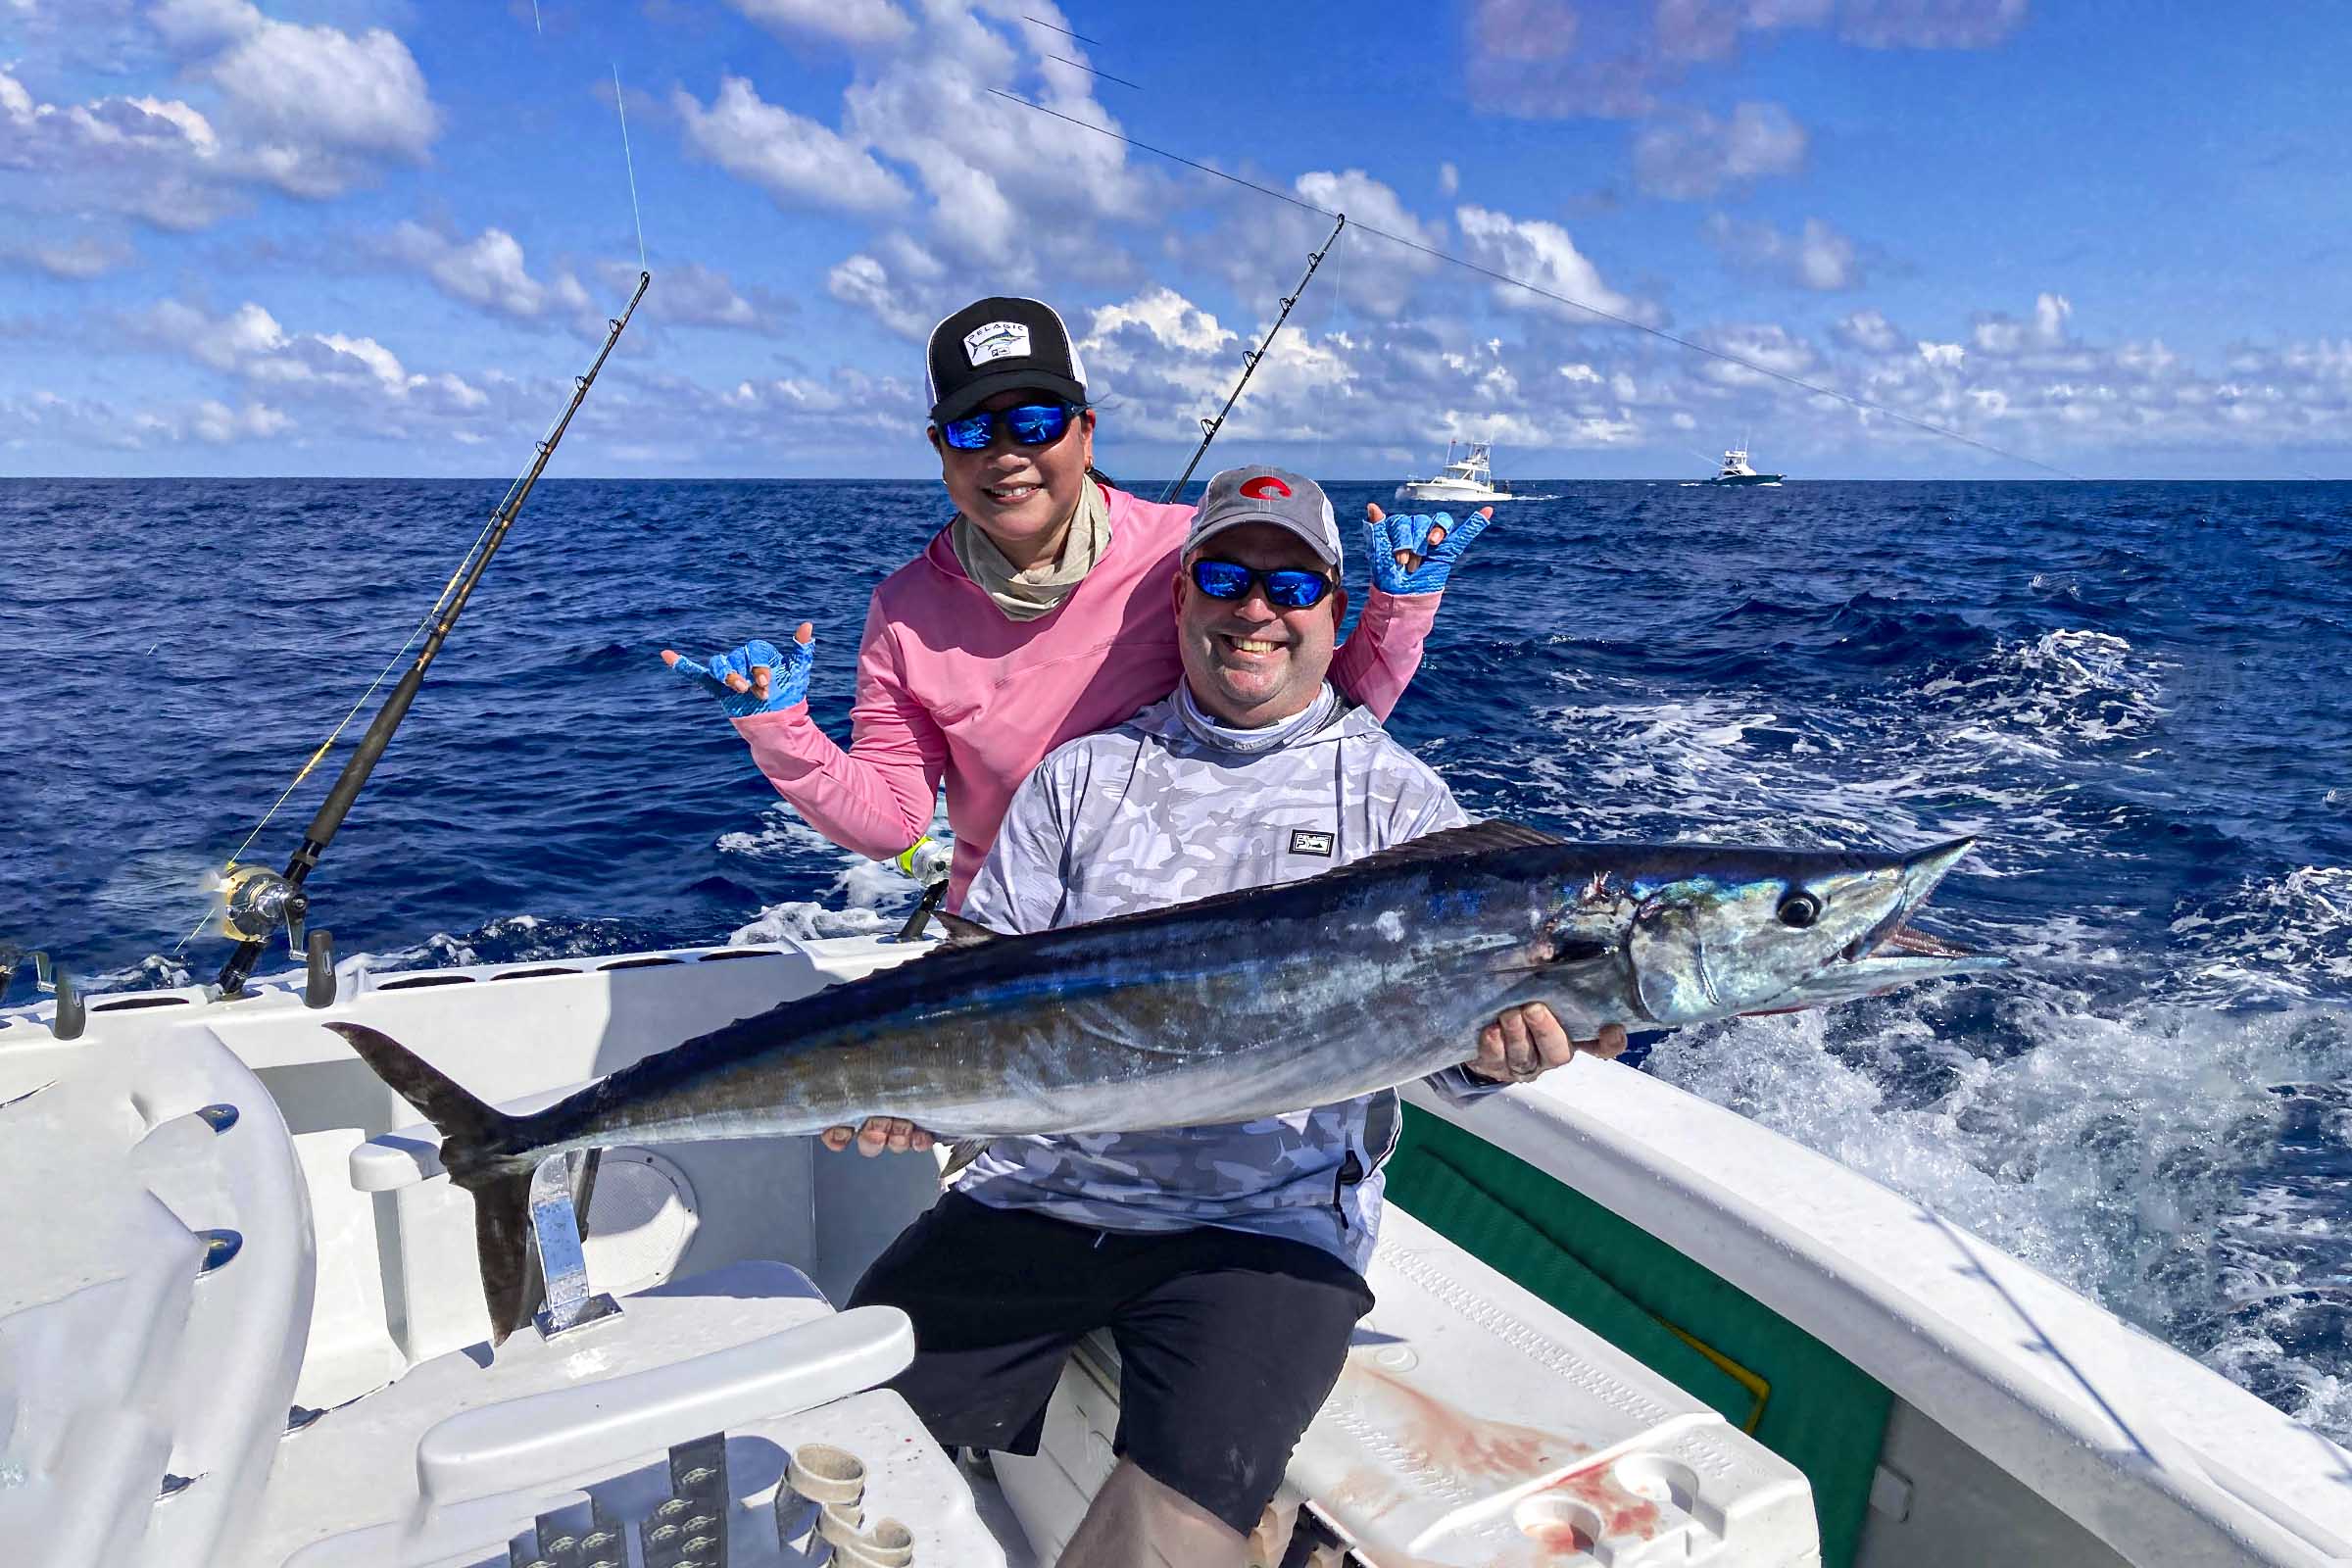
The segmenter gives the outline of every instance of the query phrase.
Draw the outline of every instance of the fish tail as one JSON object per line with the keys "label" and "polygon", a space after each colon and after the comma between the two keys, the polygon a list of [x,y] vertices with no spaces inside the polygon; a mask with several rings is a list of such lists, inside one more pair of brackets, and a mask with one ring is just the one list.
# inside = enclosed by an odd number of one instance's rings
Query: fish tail
{"label": "fish tail", "polygon": [[334,1023],[325,1026],[340,1035],[384,1082],[422,1113],[442,1136],[441,1162],[454,1182],[474,1198],[478,1262],[492,1326],[492,1344],[499,1344],[525,1321],[531,1306],[529,1191],[537,1161],[524,1156],[532,1142],[521,1131],[526,1119],[501,1112],[379,1031],[358,1024]]}

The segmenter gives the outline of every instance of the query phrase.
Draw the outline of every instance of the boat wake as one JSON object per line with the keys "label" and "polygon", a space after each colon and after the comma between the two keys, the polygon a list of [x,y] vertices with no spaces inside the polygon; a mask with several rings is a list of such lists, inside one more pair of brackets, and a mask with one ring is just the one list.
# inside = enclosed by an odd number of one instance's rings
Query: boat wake
{"label": "boat wake", "polygon": [[2352,1179],[2352,1033],[2335,1013],[2313,1010],[2249,1017],[2159,1004],[2103,1016],[2086,998],[2025,980],[2005,995],[1959,985],[1809,1014],[1737,1020],[1673,1034],[1649,1053],[1642,1069],[1763,1123],[1926,1204],[2139,1324],[2340,1443],[2352,1435],[2352,1365],[2341,1331],[2352,1310],[2352,1239],[2341,1227],[2341,1194]]}
{"label": "boat wake", "polygon": [[[2335,1438],[2352,1441],[2352,1231],[2342,1205],[2352,1178],[2352,867],[2306,863],[2214,885],[2206,866],[2246,863],[2250,847],[2169,813],[2155,758],[2169,747],[2178,664],[2093,627],[2006,638],[1866,597],[1838,607],[1743,606],[1716,637],[1882,672],[1815,705],[1776,672],[1776,690],[1710,678],[1699,690],[1586,666],[1553,671],[1557,700],[1516,744],[1444,736],[1419,748],[1477,814],[1518,814],[1592,839],[1743,839],[1818,847],[1909,845],[1974,833],[1980,850],[1940,896],[1935,922],[1970,949],[2019,959],[2018,971],[1793,1016],[1745,1018],[1672,1034],[1647,1054],[1642,1069],[1740,1111],[1944,1212]],[[1496,662],[1542,661],[1546,650],[1521,645]]]}

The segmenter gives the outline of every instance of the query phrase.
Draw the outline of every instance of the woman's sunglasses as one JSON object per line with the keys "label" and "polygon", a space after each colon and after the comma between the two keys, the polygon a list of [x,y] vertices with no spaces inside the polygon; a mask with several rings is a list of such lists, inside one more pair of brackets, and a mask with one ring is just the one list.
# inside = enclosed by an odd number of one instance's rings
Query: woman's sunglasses
{"label": "woman's sunglasses", "polygon": [[997,411],[982,411],[941,423],[939,428],[947,445],[956,451],[975,452],[990,447],[999,420],[1008,429],[1015,445],[1034,447],[1049,445],[1061,438],[1082,406],[1065,403],[1047,403],[1018,406]]}
{"label": "woman's sunglasses", "polygon": [[1237,563],[1203,558],[1193,563],[1189,570],[1195,586],[1207,597],[1221,601],[1245,600],[1253,584],[1262,584],[1268,603],[1282,610],[1306,610],[1320,603],[1335,585],[1327,575],[1306,569],[1287,568],[1260,571]]}

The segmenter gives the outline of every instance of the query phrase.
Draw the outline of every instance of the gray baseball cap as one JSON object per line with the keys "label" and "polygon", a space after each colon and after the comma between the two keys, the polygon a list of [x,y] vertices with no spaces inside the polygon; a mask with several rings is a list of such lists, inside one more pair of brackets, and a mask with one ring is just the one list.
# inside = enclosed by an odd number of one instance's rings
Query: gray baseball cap
{"label": "gray baseball cap", "polygon": [[1343,544],[1333,508],[1315,481],[1294,471],[1261,466],[1223,469],[1209,480],[1182,548],[1188,557],[1208,538],[1233,526],[1258,521],[1287,529],[1308,544],[1322,560],[1335,568],[1343,565]]}

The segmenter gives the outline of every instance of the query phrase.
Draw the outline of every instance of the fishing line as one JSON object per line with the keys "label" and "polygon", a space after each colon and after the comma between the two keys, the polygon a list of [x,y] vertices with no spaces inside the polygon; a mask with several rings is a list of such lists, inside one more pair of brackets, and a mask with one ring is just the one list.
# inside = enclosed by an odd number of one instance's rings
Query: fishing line
{"label": "fishing line", "polygon": [[[249,834],[224,862],[224,879],[306,779],[328,755],[337,740],[446,609],[474,562],[529,481],[536,464],[536,457],[521,469],[466,548],[440,593],[373,680],[304,763]],[[535,454],[549,452],[569,413],[558,415],[535,447]],[[209,908],[172,950],[175,957],[216,916]]]}
{"label": "fishing line", "polygon": [[[442,612],[523,478],[519,475],[468,546],[438,596],[373,680],[304,763],[241,844],[225,858],[224,878],[319,762],[326,758],[338,738],[368,704]],[[172,950],[175,957],[216,916],[210,908]]]}
{"label": "fishing line", "polygon": [[633,170],[633,161],[626,132],[625,108],[616,61],[612,67],[615,89],[615,104],[618,115],[634,220],[640,252],[641,271],[648,270],[640,211]]}
{"label": "fishing line", "polygon": [[[1328,421],[1319,409],[1315,420],[1313,475],[1322,483],[1326,466],[1327,447],[1330,436]],[[1333,268],[1333,275],[1326,291],[1333,300],[1332,319],[1335,324],[1345,305],[1337,267]],[[1348,235],[1344,226],[1326,247],[1326,267],[1339,262],[1341,249],[1348,244]],[[1298,334],[1298,339],[1312,351],[1311,325],[1302,322]],[[1304,368],[1311,374],[1311,356]],[[1310,406],[1318,406],[1321,400],[1310,400]]]}
{"label": "fishing line", "polygon": [[1080,61],[1055,54],[1049,54],[1044,58],[1072,66],[1103,79],[1138,90],[1142,90],[1141,84],[1100,70]]}
{"label": "fishing line", "polygon": [[[2079,481],[2083,476],[1871,401],[1771,368],[1633,319],[1366,222],[1354,221],[1354,226],[1404,248],[1726,364],[2012,462]],[[1028,109],[1318,215],[1337,219],[1339,213],[1295,195],[1220,170],[1185,156],[1057,111],[992,86],[986,91]]]}
{"label": "fishing line", "polygon": [[1022,20],[1059,33],[1082,42],[1102,47],[1099,41],[1038,18],[1024,14]]}

